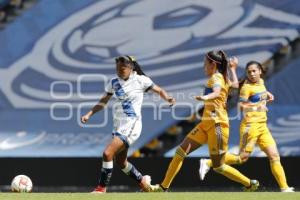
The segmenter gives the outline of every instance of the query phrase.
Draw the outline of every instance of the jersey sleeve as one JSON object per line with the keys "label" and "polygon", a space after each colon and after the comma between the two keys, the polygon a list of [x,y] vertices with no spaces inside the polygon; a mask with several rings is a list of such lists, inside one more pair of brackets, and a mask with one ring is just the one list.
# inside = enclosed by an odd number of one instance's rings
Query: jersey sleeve
{"label": "jersey sleeve", "polygon": [[214,88],[222,88],[224,80],[223,82],[223,78],[221,74],[215,74],[209,79],[208,83],[208,87],[213,89]]}
{"label": "jersey sleeve", "polygon": [[143,75],[139,77],[141,83],[142,89],[146,92],[150,90],[154,85],[153,81],[148,77]]}
{"label": "jersey sleeve", "polygon": [[239,101],[242,102],[247,102],[250,96],[250,92],[247,86],[247,84],[244,84],[241,88],[239,97]]}
{"label": "jersey sleeve", "polygon": [[108,94],[112,95],[114,92],[112,85],[112,79],[110,79],[106,84],[105,88],[105,92]]}

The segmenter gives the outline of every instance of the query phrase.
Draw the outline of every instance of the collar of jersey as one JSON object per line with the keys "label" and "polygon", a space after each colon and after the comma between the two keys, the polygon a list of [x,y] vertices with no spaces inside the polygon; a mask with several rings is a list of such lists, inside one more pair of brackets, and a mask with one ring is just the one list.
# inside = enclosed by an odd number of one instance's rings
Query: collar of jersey
{"label": "collar of jersey", "polygon": [[254,85],[261,85],[262,83],[262,79],[260,77],[260,80],[256,83],[254,83],[250,82],[252,81],[246,80],[247,82],[247,84]]}
{"label": "collar of jersey", "polygon": [[134,78],[136,74],[136,71],[133,71],[130,75],[128,79],[126,80],[121,79],[123,78],[118,77],[119,80],[123,82],[126,82]]}

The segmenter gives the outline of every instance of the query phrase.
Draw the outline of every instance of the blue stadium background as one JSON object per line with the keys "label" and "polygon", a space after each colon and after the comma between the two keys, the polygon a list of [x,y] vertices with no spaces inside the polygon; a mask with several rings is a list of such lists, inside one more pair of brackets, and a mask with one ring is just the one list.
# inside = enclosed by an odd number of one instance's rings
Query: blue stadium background
{"label": "blue stadium background", "polygon": [[[78,1],[42,0],[0,33],[0,41],[2,45],[0,52],[0,96],[0,106],[1,110],[0,121],[0,156],[4,157],[8,156],[21,157],[25,156],[42,157],[81,156],[85,157],[98,156],[109,139],[112,127],[110,109],[106,118],[100,114],[94,117],[93,125],[107,121],[103,127],[83,128],[78,124],[78,116],[84,112],[84,108],[89,108],[96,102],[103,90],[106,78],[113,76],[115,72],[113,58],[121,54],[135,55],[146,72],[155,82],[168,90],[176,97],[177,92],[186,96],[177,100],[181,102],[197,103],[188,98],[190,93],[198,94],[202,92],[205,79],[202,69],[202,61],[204,53],[211,49],[223,49],[229,54],[240,58],[240,76],[246,62],[253,59],[263,62],[269,59],[282,47],[299,37],[300,25],[300,9],[297,9],[297,1],[274,2],[270,1],[230,1],[225,4],[202,1],[173,1],[171,6],[169,1],[152,1]],[[273,105],[270,114],[270,122],[281,152],[285,155],[300,155],[297,121],[299,113],[299,97],[295,93],[299,88],[297,77],[291,79],[289,72],[281,72],[268,82],[269,90],[275,93],[277,99]],[[131,150],[134,151],[162,133],[167,127],[176,122],[168,111],[162,113],[162,120],[153,120],[153,109],[145,108],[143,112],[143,135]],[[183,117],[191,114],[189,109],[175,107],[177,116]],[[238,134],[232,134],[232,145],[237,144]],[[279,79],[282,83],[278,84]]]}
{"label": "blue stadium background", "polygon": [[[277,1],[265,0],[212,1],[140,0],[104,0],[100,1],[92,0],[40,0],[0,32],[0,155],[3,159],[20,158],[98,158],[111,137],[112,123],[111,118],[112,112],[111,103],[106,111],[95,115],[87,126],[82,127],[79,122],[79,117],[97,101],[103,92],[106,81],[115,74],[114,57],[126,54],[135,56],[145,71],[155,82],[176,97],[179,105],[192,104],[193,108],[175,106],[173,111],[179,119],[174,119],[171,114],[172,110],[165,107],[151,94],[146,94],[143,112],[143,130],[140,139],[130,150],[131,153],[158,137],[169,127],[188,117],[200,107],[191,97],[191,94],[202,94],[205,81],[203,70],[203,58],[206,52],[213,49],[223,49],[231,56],[237,56],[240,62],[238,72],[242,78],[245,63],[252,59],[265,63],[271,61],[278,52],[299,38],[300,28],[300,3],[296,0]],[[299,72],[300,58],[296,58],[281,70],[271,72],[266,84],[268,88],[275,96],[276,100],[270,105],[269,126],[277,142],[281,155],[287,157],[300,155],[300,93]],[[231,122],[230,151],[236,151],[239,138],[238,130],[239,120],[234,118]],[[207,149],[203,148],[195,152],[191,156],[208,156]],[[173,155],[174,149],[170,149],[164,156],[169,157]],[[235,116],[237,112],[234,108],[230,110],[231,116]],[[263,156],[258,150],[253,155],[258,157]],[[161,114],[159,120],[157,112]]]}

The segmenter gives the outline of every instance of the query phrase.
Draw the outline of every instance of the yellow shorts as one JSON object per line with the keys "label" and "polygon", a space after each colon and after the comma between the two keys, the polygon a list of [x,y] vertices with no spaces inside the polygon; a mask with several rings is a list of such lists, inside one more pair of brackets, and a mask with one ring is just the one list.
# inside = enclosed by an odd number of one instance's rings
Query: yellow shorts
{"label": "yellow shorts", "polygon": [[217,123],[212,126],[210,125],[208,129],[208,124],[201,122],[186,136],[190,139],[191,139],[199,144],[208,144],[209,150],[210,155],[217,155],[225,153],[228,149],[229,128],[230,127],[226,124],[221,123]]}
{"label": "yellow shorts", "polygon": [[261,150],[265,149],[266,147],[275,146],[276,146],[276,144],[265,122],[261,123],[248,123],[242,122],[240,128],[240,152],[245,151],[251,153],[257,143]]}

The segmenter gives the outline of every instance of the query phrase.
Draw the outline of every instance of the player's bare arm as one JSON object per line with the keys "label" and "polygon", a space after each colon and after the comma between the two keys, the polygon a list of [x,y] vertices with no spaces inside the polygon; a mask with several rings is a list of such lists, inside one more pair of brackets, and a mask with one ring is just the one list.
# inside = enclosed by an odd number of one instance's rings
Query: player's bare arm
{"label": "player's bare arm", "polygon": [[268,111],[268,109],[265,104],[259,103],[261,104],[256,104],[249,102],[240,102],[239,105],[240,109],[245,112],[253,112],[257,111],[266,112]]}
{"label": "player's bare arm", "polygon": [[221,88],[219,87],[214,87],[213,90],[213,92],[207,95],[199,96],[195,96],[195,99],[199,101],[202,101],[214,99],[219,97],[221,92]]}
{"label": "player's bare arm", "polygon": [[268,91],[267,92],[267,102],[270,103],[274,101],[274,95]]}
{"label": "player's bare arm", "polygon": [[170,106],[174,105],[176,102],[175,98],[172,97],[168,95],[168,94],[165,90],[160,87],[156,85],[154,85],[151,90],[155,93],[156,93],[162,98],[170,104]]}
{"label": "player's bare arm", "polygon": [[82,123],[86,123],[92,115],[93,115],[99,111],[103,109],[112,96],[112,94],[110,94],[106,93],[105,95],[101,97],[98,103],[87,113],[81,117],[81,121]]}
{"label": "player's bare arm", "polygon": [[230,86],[233,88],[239,88],[239,83],[236,71],[238,66],[238,58],[236,57],[231,57],[229,60],[229,76]]}

